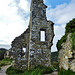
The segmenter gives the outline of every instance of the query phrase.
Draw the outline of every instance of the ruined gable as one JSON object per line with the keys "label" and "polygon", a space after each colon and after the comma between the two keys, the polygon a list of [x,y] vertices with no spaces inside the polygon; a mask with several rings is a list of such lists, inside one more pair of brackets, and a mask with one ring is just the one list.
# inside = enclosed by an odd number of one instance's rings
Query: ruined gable
{"label": "ruined gable", "polygon": [[[13,59],[14,59],[13,66],[14,67],[18,69],[22,69],[21,70],[34,68],[35,66],[40,65],[48,67],[51,65],[51,47],[53,43],[52,40],[53,42],[54,33],[53,24],[55,24],[51,21],[48,21],[46,17],[46,10],[47,6],[43,3],[43,0],[33,0],[31,1],[31,5],[30,12],[31,10],[30,15],[30,17],[29,28],[20,36],[14,39],[14,41],[12,43],[12,48],[11,48]],[[44,35],[44,37],[40,35],[42,34],[41,31],[44,32],[45,37]],[[46,40],[42,41],[41,41],[41,37],[42,37]],[[23,48],[26,48],[26,52],[23,51]]]}

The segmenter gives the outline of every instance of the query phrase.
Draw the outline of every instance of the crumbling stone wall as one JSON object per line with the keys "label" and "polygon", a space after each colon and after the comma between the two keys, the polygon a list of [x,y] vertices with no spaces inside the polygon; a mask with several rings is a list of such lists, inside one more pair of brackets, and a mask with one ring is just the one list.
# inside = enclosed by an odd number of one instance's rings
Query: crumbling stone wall
{"label": "crumbling stone wall", "polygon": [[61,69],[62,68],[66,70],[71,69],[73,71],[75,71],[75,50],[72,49],[72,45],[71,41],[72,43],[71,33],[69,33],[67,37],[66,43],[65,41],[62,45],[62,48],[59,52],[58,61],[59,59],[59,68]]}
{"label": "crumbling stone wall", "polygon": [[[53,26],[54,23],[52,21],[48,21],[46,17],[46,10],[47,6],[43,3],[43,0],[32,0],[31,2],[31,6],[30,11],[31,11],[29,27],[23,34],[20,34],[22,35],[14,39],[13,43],[12,41],[11,55],[12,55],[14,60],[12,65],[16,68],[18,69],[22,69],[23,70],[28,68],[29,69],[33,68],[38,65],[40,65],[48,67],[51,65],[51,47],[53,43],[52,43],[54,35],[54,31]],[[40,38],[41,34],[40,31],[44,31],[45,33],[45,41],[41,41],[41,36]],[[26,52],[23,51],[23,48],[26,48]]]}

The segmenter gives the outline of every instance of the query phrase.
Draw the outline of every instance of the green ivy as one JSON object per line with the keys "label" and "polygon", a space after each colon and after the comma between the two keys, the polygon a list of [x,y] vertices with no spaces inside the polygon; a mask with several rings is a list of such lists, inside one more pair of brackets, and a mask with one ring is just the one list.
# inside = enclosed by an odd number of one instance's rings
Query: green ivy
{"label": "green ivy", "polygon": [[67,36],[67,34],[65,34],[59,41],[58,39],[57,46],[56,44],[58,51],[62,48],[61,44],[64,42],[66,42]]}
{"label": "green ivy", "polygon": [[74,33],[73,32],[71,36],[72,40],[72,49],[75,49],[75,32]]}
{"label": "green ivy", "polygon": [[69,24],[68,22],[65,28],[66,30],[65,34],[66,33],[71,33],[75,32],[75,17],[74,19],[69,22]]}

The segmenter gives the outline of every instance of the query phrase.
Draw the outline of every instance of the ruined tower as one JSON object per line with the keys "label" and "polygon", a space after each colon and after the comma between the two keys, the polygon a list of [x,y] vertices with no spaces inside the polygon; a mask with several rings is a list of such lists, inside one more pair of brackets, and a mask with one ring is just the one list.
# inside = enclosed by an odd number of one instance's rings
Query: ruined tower
{"label": "ruined tower", "polygon": [[[14,41],[12,43],[12,48],[11,48],[13,59],[14,57],[14,62],[13,66],[20,69],[24,69],[29,68],[29,69],[33,68],[38,65],[40,65],[48,67],[51,65],[51,47],[53,43],[52,43],[54,35],[54,31],[53,26],[54,23],[52,21],[48,21],[46,17],[46,10],[47,6],[43,3],[43,0],[32,0],[31,3],[30,13],[30,17],[29,28],[20,36],[14,39]],[[25,58],[23,60],[24,53],[23,48],[26,48],[25,54]]]}

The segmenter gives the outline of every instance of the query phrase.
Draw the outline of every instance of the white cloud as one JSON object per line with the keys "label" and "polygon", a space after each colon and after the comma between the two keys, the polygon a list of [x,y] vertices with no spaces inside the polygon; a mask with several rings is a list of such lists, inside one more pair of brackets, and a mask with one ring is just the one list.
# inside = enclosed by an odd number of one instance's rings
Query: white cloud
{"label": "white cloud", "polygon": [[[24,32],[27,27],[29,23],[30,4],[30,0],[0,0],[0,44],[7,45],[6,44],[10,45],[12,41],[15,37],[20,35],[20,34]],[[57,8],[52,9],[51,6],[47,6],[50,7],[50,11],[48,8],[47,13],[47,15],[48,19],[52,20],[55,24],[54,29],[55,29],[54,31],[55,33],[54,44],[52,48],[52,51],[55,51],[56,49],[55,45],[56,45],[57,40],[59,40],[64,33],[65,31],[65,26],[67,22],[73,18],[75,18],[75,0],[73,0],[68,4],[65,3],[57,6],[55,7]],[[45,2],[46,4],[46,0],[44,0]],[[1,45],[0,46],[1,48]]]}
{"label": "white cloud", "polygon": [[[26,15],[29,15],[30,6],[29,8],[30,5],[29,0],[19,0],[21,1],[15,0],[0,0],[0,41],[1,39],[0,44],[2,44],[6,45],[6,44],[10,45],[13,39],[17,36],[18,36],[25,31],[28,26],[29,22],[29,16]],[[23,10],[21,11],[19,13],[19,10]],[[26,4],[28,4],[29,3],[28,7]]]}
{"label": "white cloud", "polygon": [[25,13],[29,13],[30,9],[29,10],[30,6],[30,2],[29,4],[28,0],[20,0],[19,6],[23,9],[24,9]]}
{"label": "white cloud", "polygon": [[57,41],[61,38],[65,31],[65,29],[66,23],[67,23],[74,18],[75,18],[75,0],[70,0],[72,1],[68,4],[65,3],[60,5],[56,6],[56,8],[52,9],[53,8],[48,9],[47,12],[48,19],[52,20],[55,24],[54,28],[55,36],[53,43],[54,43],[53,48],[52,46],[52,51],[53,51],[57,50],[55,46],[56,46]]}

